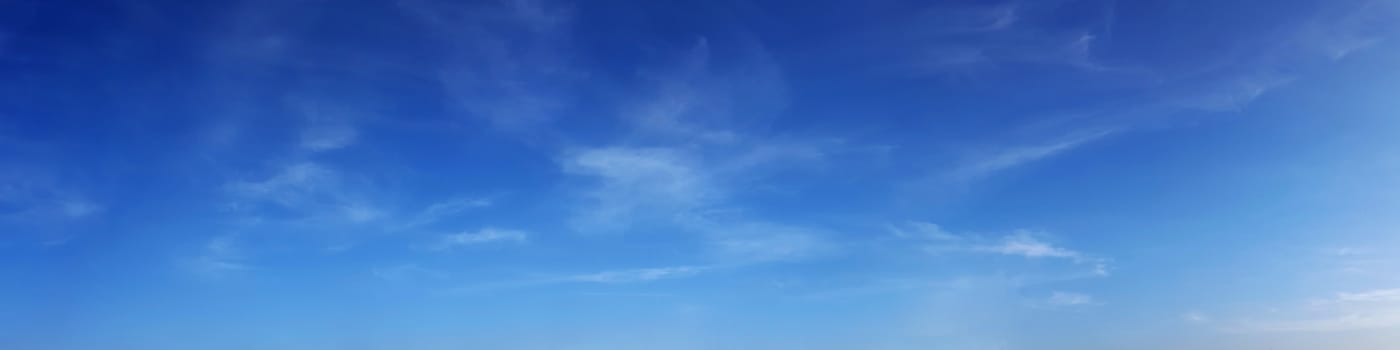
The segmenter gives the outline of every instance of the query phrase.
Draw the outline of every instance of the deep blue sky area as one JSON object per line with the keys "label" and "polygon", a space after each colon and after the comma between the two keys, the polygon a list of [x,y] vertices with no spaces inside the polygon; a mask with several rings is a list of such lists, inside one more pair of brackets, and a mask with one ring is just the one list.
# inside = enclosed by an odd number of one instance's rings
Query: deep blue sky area
{"label": "deep blue sky area", "polygon": [[472,1],[420,0],[71,1],[0,0],[0,348],[22,350],[113,349],[833,349],[1247,349],[1397,349],[1400,343],[1400,2],[1389,0],[586,1],[522,0]]}

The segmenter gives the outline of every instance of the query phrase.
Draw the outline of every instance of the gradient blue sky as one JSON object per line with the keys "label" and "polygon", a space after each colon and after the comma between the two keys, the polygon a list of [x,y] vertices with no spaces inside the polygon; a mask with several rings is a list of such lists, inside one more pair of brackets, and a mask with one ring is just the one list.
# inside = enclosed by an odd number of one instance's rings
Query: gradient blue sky
{"label": "gradient blue sky", "polygon": [[824,1],[488,1],[404,0],[94,1],[0,0],[0,349],[1400,349],[1400,2],[1380,0],[1158,1],[1154,0]]}

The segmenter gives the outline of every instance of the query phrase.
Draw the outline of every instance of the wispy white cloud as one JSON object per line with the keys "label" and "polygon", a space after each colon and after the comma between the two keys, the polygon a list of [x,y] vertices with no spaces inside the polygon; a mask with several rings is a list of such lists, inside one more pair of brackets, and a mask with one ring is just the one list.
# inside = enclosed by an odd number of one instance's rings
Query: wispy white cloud
{"label": "wispy white cloud", "polygon": [[358,135],[357,129],[344,125],[331,125],[329,126],[317,126],[304,130],[301,137],[300,147],[304,149],[315,152],[334,150],[346,147],[354,143]]}
{"label": "wispy white cloud", "polygon": [[970,180],[977,179],[1020,166],[1042,160],[1073,150],[1089,143],[1103,139],[1116,133],[1116,130],[1108,129],[1081,132],[1043,144],[1009,147],[995,150],[976,157],[970,161],[957,166],[949,173],[952,178],[959,180]]}
{"label": "wispy white cloud", "polygon": [[[1020,63],[1053,64],[1094,72],[1115,73],[1112,79],[1102,80],[1111,84],[1128,82],[1141,88],[1140,94],[1117,101],[1102,102],[1069,108],[1092,116],[1085,122],[1091,125],[1110,125],[1110,129],[1090,129],[1065,133],[1057,137],[1021,137],[973,155],[970,160],[932,171],[940,176],[963,180],[976,180],[995,173],[1067,153],[1122,131],[1182,123],[1172,121],[1192,114],[1241,112],[1270,92],[1295,82],[1309,68],[1317,65],[1320,57],[1333,61],[1384,42],[1399,33],[1392,24],[1400,15],[1396,6],[1380,2],[1341,2],[1318,9],[1311,19],[1281,24],[1272,40],[1249,40],[1248,44],[1225,52],[1246,51],[1250,54],[1199,54],[1201,62],[1184,71],[1174,65],[1145,63],[1141,66],[1117,66],[1105,64],[1095,56],[1096,46],[1104,44],[1101,39],[1110,36],[1117,9],[1110,5],[1099,25],[1070,27],[1103,28],[1095,31],[1065,31],[1031,25],[1033,18],[998,30],[955,35],[957,31],[939,25],[937,20],[917,23],[940,35],[916,36],[908,46],[924,48],[905,52],[917,52],[913,73],[966,74],[988,67]],[[1036,3],[1012,2],[1017,20],[1037,16]],[[1082,74],[1074,78],[1077,85],[1085,79]],[[970,20],[983,16],[966,16]]]}
{"label": "wispy white cloud", "polygon": [[1272,90],[1289,84],[1294,78],[1289,76],[1275,73],[1262,73],[1236,77],[1222,80],[1202,86],[1194,86],[1183,98],[1169,99],[1166,103],[1175,108],[1213,112],[1242,112],[1257,99]]}
{"label": "wispy white cloud", "polygon": [[27,166],[20,164],[0,162],[0,209],[0,229],[36,233],[36,237],[43,239],[45,245],[57,245],[67,242],[76,237],[68,230],[75,225],[91,221],[101,216],[108,208],[81,191],[77,187],[65,184],[42,171],[23,171]]}
{"label": "wispy white cloud", "polygon": [[718,268],[711,266],[669,266],[644,268],[608,270],[560,276],[481,283],[474,283],[444,290],[447,294],[464,294],[488,292],[525,288],[536,288],[566,284],[606,284],[613,285],[649,283],[658,281],[693,277]]}
{"label": "wispy white cloud", "polygon": [[363,203],[348,203],[340,207],[340,211],[345,219],[353,223],[364,223],[377,220],[386,216],[387,214],[376,208]]}
{"label": "wispy white cloud", "polygon": [[1054,259],[1065,260],[1078,266],[1089,267],[1088,276],[1105,277],[1110,274],[1110,260],[1090,255],[1054,244],[1047,240],[1048,234],[1027,230],[1017,230],[1009,234],[996,238],[952,233],[930,223],[912,222],[920,225],[909,226],[927,231],[922,233],[908,229],[894,230],[893,235],[897,238],[922,242],[923,251],[932,254],[991,254],[1031,259]]}
{"label": "wispy white cloud", "polygon": [[566,157],[561,165],[566,173],[590,177],[598,181],[597,185],[584,193],[589,203],[580,209],[573,221],[576,228],[586,231],[618,232],[628,230],[632,222],[654,220],[674,220],[673,216],[692,211],[714,202],[721,195],[717,187],[688,154],[675,149],[610,147],[583,150]]}
{"label": "wispy white cloud", "polygon": [[1400,289],[1379,289],[1366,291],[1338,293],[1332,298],[1311,301],[1304,305],[1274,312],[1270,317],[1258,318],[1246,318],[1230,322],[1222,322],[1217,325],[1222,331],[1249,333],[1330,332],[1392,328],[1400,326]]}
{"label": "wispy white cloud", "polygon": [[1381,289],[1361,292],[1349,293],[1338,293],[1334,300],[1335,303],[1357,303],[1380,302],[1400,302],[1400,289]]}
{"label": "wispy white cloud", "polygon": [[1020,231],[1016,233],[1002,238],[1001,242],[993,245],[986,245],[975,247],[976,251],[1006,255],[1020,256],[1028,258],[1064,258],[1077,259],[1082,256],[1079,252],[1055,246],[1049,243],[1039,240],[1027,231]]}
{"label": "wispy white cloud", "polygon": [[[590,176],[600,182],[597,186],[584,193],[590,202],[583,205],[574,221],[575,227],[588,232],[626,232],[636,223],[702,236],[714,257],[734,263],[791,260],[816,256],[836,248],[815,230],[783,224],[712,213],[730,204],[725,201],[730,191],[738,190],[725,178],[734,166],[746,169],[754,169],[749,165],[734,162],[707,166],[695,155],[678,149],[664,148],[603,148],[581,152],[568,159],[564,166],[568,173]],[[741,161],[748,158],[740,157],[732,160]]]}
{"label": "wispy white cloud", "polygon": [[440,237],[437,243],[430,247],[435,250],[444,250],[453,248],[491,243],[524,243],[528,241],[528,234],[523,231],[493,228],[488,227],[479,230],[446,235]]}
{"label": "wispy white cloud", "polygon": [[369,199],[369,190],[344,174],[330,167],[310,161],[300,161],[283,166],[267,177],[259,179],[231,181],[223,186],[234,198],[230,207],[235,212],[257,217],[261,211],[260,206],[271,205],[297,214],[291,221],[309,222],[313,221],[325,224],[363,224],[377,221],[390,217],[390,213]]}
{"label": "wispy white cloud", "polygon": [[259,180],[233,181],[225,187],[236,194],[246,198],[269,201],[288,206],[292,206],[316,197],[317,193],[336,185],[339,176],[333,171],[316,163],[308,162],[301,162],[288,165],[269,177]]}
{"label": "wispy white cloud", "polygon": [[1096,303],[1093,297],[1087,294],[1067,292],[1054,292],[1047,298],[1046,303],[1051,306],[1063,307],[1091,305]]}
{"label": "wispy white cloud", "polygon": [[658,280],[680,278],[693,276],[711,269],[707,267],[687,266],[678,266],[674,267],[646,268],[638,269],[605,271],[571,276],[565,279],[569,281],[595,283],[627,283],[646,282]]}
{"label": "wispy white cloud", "polygon": [[[837,140],[763,136],[750,127],[775,116],[786,104],[786,89],[780,68],[761,45],[750,38],[726,38],[717,41],[701,37],[681,55],[657,68],[642,69],[643,83],[639,84],[635,100],[621,102],[619,120],[630,128],[629,137],[606,146],[570,150],[559,160],[564,173],[591,180],[577,192],[583,198],[571,223],[582,232],[666,231],[698,236],[703,244],[698,247],[723,264],[744,264],[812,258],[837,250],[822,230],[746,217],[743,205],[732,198],[762,186],[772,176],[790,168],[820,164],[846,144]],[[738,53],[717,61],[713,55],[717,52]]]}
{"label": "wispy white cloud", "polygon": [[395,226],[396,229],[401,230],[416,228],[436,223],[462,215],[470,211],[490,207],[495,204],[493,199],[481,197],[462,197],[460,198],[455,198],[431,204],[416,214],[410,215],[407,220]]}
{"label": "wispy white cloud", "polygon": [[565,86],[579,81],[585,75],[573,69],[567,45],[573,10],[547,1],[517,0],[488,3],[467,3],[413,0],[399,1],[400,8],[409,16],[418,20],[440,44],[449,64],[440,68],[436,79],[457,105],[472,116],[488,121],[501,130],[530,133],[554,120],[570,104],[572,98]]}
{"label": "wispy white cloud", "polygon": [[103,207],[92,202],[82,199],[67,199],[62,200],[57,203],[61,209],[61,213],[68,218],[84,218],[98,213],[102,211]]}
{"label": "wispy white cloud", "polygon": [[330,103],[323,101],[304,98],[298,98],[291,101],[291,107],[299,113],[304,121],[302,127],[298,148],[315,153],[335,150],[351,146],[356,142],[359,136],[359,130],[354,126],[361,117],[363,112],[343,105],[351,102]]}
{"label": "wispy white cloud", "polygon": [[731,264],[801,260],[833,253],[838,250],[838,246],[829,240],[826,235],[813,229],[772,223],[756,222],[728,223],[711,227],[704,232],[714,255]]}
{"label": "wispy white cloud", "polygon": [[1340,60],[1356,52],[1375,46],[1392,39],[1395,35],[1400,33],[1393,23],[1400,15],[1400,7],[1393,2],[1379,1],[1364,1],[1359,5],[1328,17],[1317,18],[1302,25],[1297,34],[1296,43],[1300,50],[1316,52],[1332,60]]}
{"label": "wispy white cloud", "polygon": [[381,267],[371,268],[371,275],[382,280],[393,282],[404,282],[418,280],[442,280],[447,278],[449,274],[443,271],[424,267],[412,263]]}
{"label": "wispy white cloud", "polygon": [[945,230],[936,224],[918,221],[910,221],[899,225],[888,225],[888,229],[898,238],[907,239],[955,240],[962,238]]}
{"label": "wispy white cloud", "polygon": [[[1091,72],[1125,71],[1104,63],[1094,56],[1094,46],[1100,35],[1110,35],[1112,12],[1108,11],[1105,17],[1090,19],[1102,23],[1086,23],[1059,28],[1030,24],[1053,11],[1046,10],[1056,6],[1047,2],[1007,1],[993,4],[931,4],[924,10],[901,21],[896,21],[887,28],[873,31],[878,38],[865,40],[880,41],[895,38],[906,49],[894,54],[900,55],[914,74],[941,74],[964,75],[990,68],[1014,65],[1047,65],[1065,67]],[[1100,32],[1082,28],[1103,28]]]}
{"label": "wispy white cloud", "polygon": [[239,236],[231,234],[216,237],[211,239],[202,246],[198,255],[187,262],[187,266],[191,271],[206,277],[220,277],[232,273],[250,270],[252,268],[246,261],[245,255],[240,245]]}

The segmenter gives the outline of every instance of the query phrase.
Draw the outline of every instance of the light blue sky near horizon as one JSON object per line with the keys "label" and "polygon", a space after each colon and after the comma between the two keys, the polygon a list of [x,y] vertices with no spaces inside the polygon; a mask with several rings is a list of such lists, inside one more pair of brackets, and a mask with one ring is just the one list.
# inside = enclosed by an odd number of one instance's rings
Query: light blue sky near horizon
{"label": "light blue sky near horizon", "polygon": [[1400,101],[1400,3],[1393,1],[1125,1],[1121,0],[572,2],[539,0],[55,1],[0,1],[0,347],[8,349],[1306,349],[1394,349],[1400,339]]}

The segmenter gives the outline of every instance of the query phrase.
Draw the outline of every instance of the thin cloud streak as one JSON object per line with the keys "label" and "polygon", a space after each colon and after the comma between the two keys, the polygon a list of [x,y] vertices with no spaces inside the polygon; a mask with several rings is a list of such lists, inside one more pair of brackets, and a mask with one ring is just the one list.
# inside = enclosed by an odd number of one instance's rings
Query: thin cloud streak
{"label": "thin cloud streak", "polygon": [[1219,330],[1230,333],[1314,333],[1382,329],[1400,327],[1400,289],[1380,289],[1371,291],[1337,293],[1333,298],[1315,300],[1307,304],[1273,312],[1279,315],[1263,318],[1247,318],[1229,322],[1221,322],[1216,326]]}
{"label": "thin cloud streak", "polygon": [[529,235],[523,231],[493,228],[488,227],[478,230],[440,236],[437,243],[431,246],[431,250],[447,250],[461,247],[479,245],[493,243],[513,243],[520,244],[528,242]]}
{"label": "thin cloud streak", "polygon": [[1110,260],[1094,256],[1053,244],[1045,240],[1047,234],[1028,230],[1017,230],[1009,234],[996,238],[951,233],[932,223],[912,221],[906,226],[926,230],[922,234],[912,234],[907,230],[892,230],[892,235],[898,239],[921,243],[922,250],[929,254],[941,255],[946,254],[987,254],[1016,257],[1028,259],[1055,259],[1068,261],[1077,266],[1086,266],[1090,269],[1084,277],[1106,277],[1110,275]]}
{"label": "thin cloud streak", "polygon": [[965,181],[978,179],[1011,169],[1046,159],[1076,149],[1085,145],[1105,138],[1115,134],[1117,130],[1112,129],[1084,132],[1045,144],[1006,148],[992,152],[970,162],[958,166],[949,174],[952,178]]}
{"label": "thin cloud streak", "polygon": [[688,278],[712,271],[719,267],[713,266],[684,265],[678,266],[609,270],[553,277],[470,284],[454,288],[443,290],[446,294],[464,294],[483,293],[526,288],[538,288],[566,284],[596,284],[615,285],[649,283],[665,280]]}
{"label": "thin cloud streak", "polygon": [[1082,306],[1095,304],[1096,302],[1092,296],[1086,294],[1067,292],[1055,292],[1047,299],[1047,303],[1052,306],[1063,307]]}

